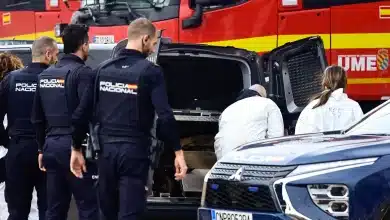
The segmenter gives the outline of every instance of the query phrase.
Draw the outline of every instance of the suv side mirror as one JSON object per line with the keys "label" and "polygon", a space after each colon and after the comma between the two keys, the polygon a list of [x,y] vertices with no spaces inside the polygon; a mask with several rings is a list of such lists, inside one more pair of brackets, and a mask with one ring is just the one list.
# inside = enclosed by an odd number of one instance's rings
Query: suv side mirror
{"label": "suv side mirror", "polygon": [[231,2],[231,0],[194,0],[195,6],[195,10],[194,14],[190,17],[184,20],[183,19],[182,28],[185,29],[198,27],[201,25],[202,21],[203,11],[203,7],[207,6],[218,5],[223,5],[228,3],[226,2]]}

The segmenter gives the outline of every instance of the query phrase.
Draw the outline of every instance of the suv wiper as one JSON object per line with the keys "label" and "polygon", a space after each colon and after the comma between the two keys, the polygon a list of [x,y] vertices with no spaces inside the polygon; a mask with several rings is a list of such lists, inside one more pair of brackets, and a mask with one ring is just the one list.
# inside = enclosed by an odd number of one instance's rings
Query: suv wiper
{"label": "suv wiper", "polygon": [[[164,8],[163,7],[163,3],[164,5],[165,0],[159,0],[157,3],[152,0],[141,0],[144,1],[150,4],[153,8],[158,9]],[[107,3],[106,4],[106,5],[111,4],[117,5],[120,4],[126,4],[129,6],[127,7],[131,9],[131,10],[133,9],[127,1],[123,2],[125,1],[118,1],[114,0],[114,1]]]}
{"label": "suv wiper", "polygon": [[[377,132],[379,133],[358,133],[348,134],[351,135],[358,135],[373,136],[390,136],[390,133],[383,133]],[[345,133],[343,134],[347,134],[349,133]]]}
{"label": "suv wiper", "polygon": [[390,134],[388,133],[365,133],[360,135],[365,135],[380,136],[390,136]]}
{"label": "suv wiper", "polygon": [[133,18],[134,19],[142,17],[142,16],[135,12],[132,7],[131,7],[129,3],[125,2],[121,2],[113,1],[115,2],[106,3],[105,6],[110,6],[121,5],[125,5],[129,13]]}
{"label": "suv wiper", "polygon": [[162,9],[163,7],[163,5],[165,1],[166,0],[158,1],[158,3],[154,2],[151,0],[145,0],[150,3],[153,8],[158,9]]}

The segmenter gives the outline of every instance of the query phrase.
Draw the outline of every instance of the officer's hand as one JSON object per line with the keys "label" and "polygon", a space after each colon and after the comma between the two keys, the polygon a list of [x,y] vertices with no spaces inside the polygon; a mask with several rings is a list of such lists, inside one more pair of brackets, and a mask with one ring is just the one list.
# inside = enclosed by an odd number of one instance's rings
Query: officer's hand
{"label": "officer's hand", "polygon": [[184,158],[184,154],[182,150],[174,152],[176,156],[175,159],[175,166],[176,170],[175,177],[176,180],[181,180],[185,177],[187,173],[187,169],[188,169]]}
{"label": "officer's hand", "polygon": [[39,153],[38,157],[38,161],[39,169],[42,171],[46,172],[46,170],[44,166],[43,165],[42,158],[43,160],[43,154],[41,153]]}
{"label": "officer's hand", "polygon": [[85,161],[84,157],[81,151],[81,150],[72,149],[70,164],[70,167],[71,171],[76,177],[81,178],[83,177],[83,173],[87,172]]}

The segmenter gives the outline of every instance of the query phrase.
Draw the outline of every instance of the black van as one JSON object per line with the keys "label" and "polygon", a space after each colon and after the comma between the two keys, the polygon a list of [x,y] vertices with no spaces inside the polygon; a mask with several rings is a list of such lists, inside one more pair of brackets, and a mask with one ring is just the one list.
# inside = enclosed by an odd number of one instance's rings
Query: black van
{"label": "black van", "polygon": [[[203,180],[205,173],[213,166],[216,161],[213,144],[214,137],[218,130],[218,120],[221,113],[227,106],[233,103],[241,90],[257,83],[266,87],[269,98],[277,103],[282,112],[286,128],[290,133],[294,133],[294,126],[299,114],[307,104],[311,95],[321,91],[321,75],[327,64],[323,43],[320,37],[314,36],[286,44],[260,56],[254,52],[232,47],[222,47],[192,44],[163,43],[158,58],[158,63],[164,71],[169,101],[179,125],[182,144],[189,169],[188,180],[178,182],[174,180],[173,152],[170,147],[166,146],[158,167],[154,174],[153,194],[148,199],[148,206],[147,219],[196,219],[197,209],[200,205]],[[90,44],[90,58],[86,64],[94,67],[111,56],[115,56],[126,44],[126,39],[115,45],[111,44],[103,45]],[[0,51],[10,51],[21,57],[27,63],[31,58],[31,45],[9,45],[0,47]],[[61,50],[63,45],[58,45]]]}

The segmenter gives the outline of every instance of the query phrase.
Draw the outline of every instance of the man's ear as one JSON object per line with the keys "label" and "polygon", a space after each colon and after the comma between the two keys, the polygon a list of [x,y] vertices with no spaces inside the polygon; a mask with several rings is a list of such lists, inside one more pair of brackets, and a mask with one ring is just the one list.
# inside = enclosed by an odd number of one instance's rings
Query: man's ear
{"label": "man's ear", "polygon": [[143,38],[143,43],[146,44],[147,44],[147,43],[150,39],[149,35],[145,35]]}
{"label": "man's ear", "polygon": [[48,60],[50,59],[50,55],[51,55],[49,50],[47,50],[46,49],[45,56]]}

